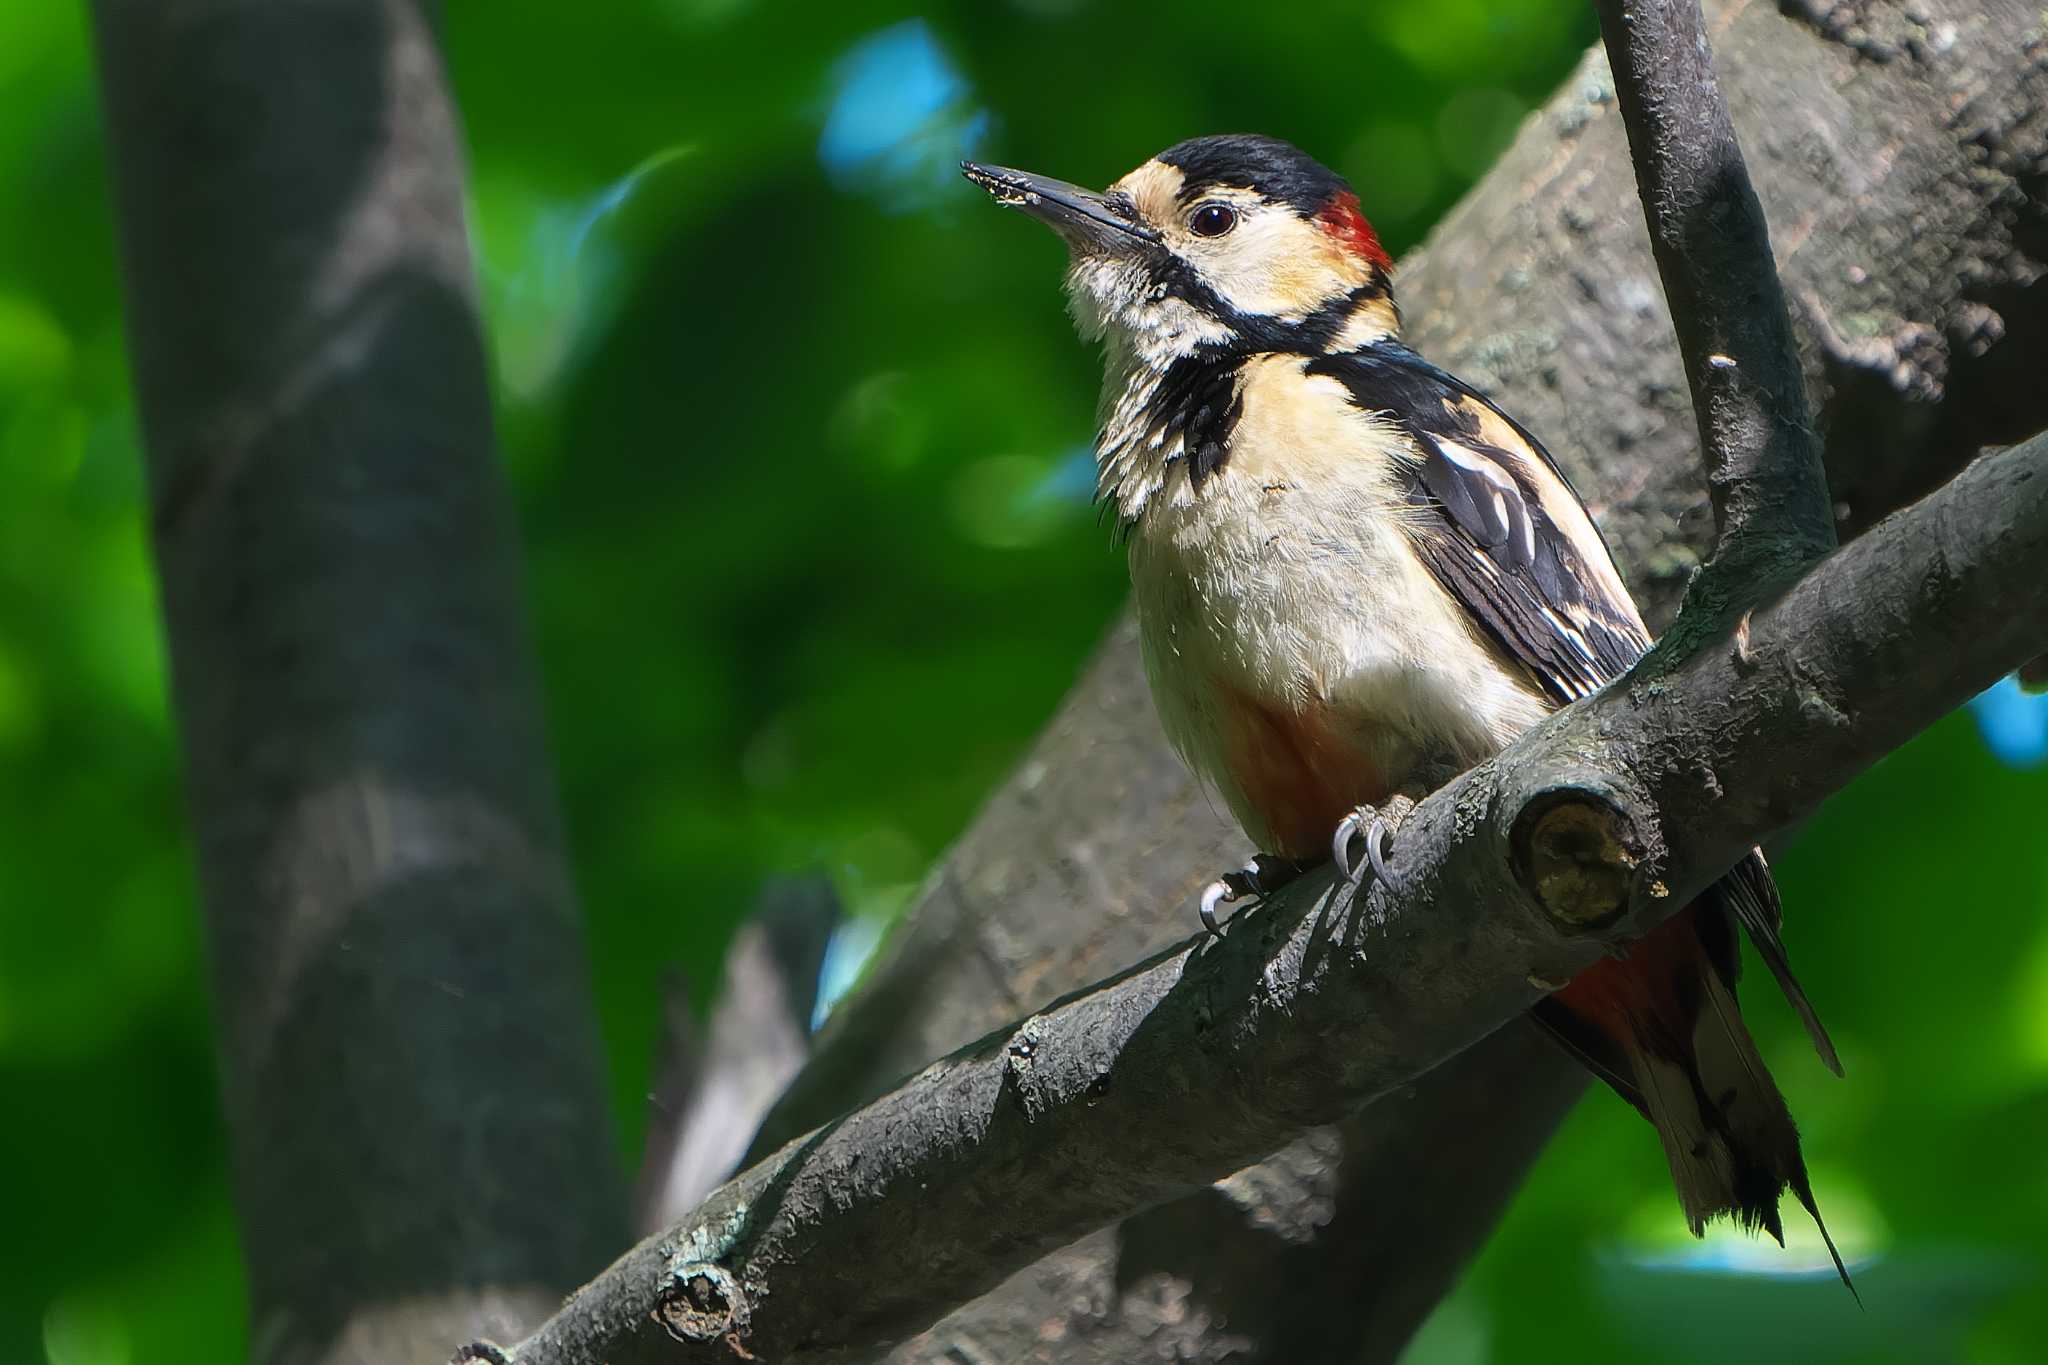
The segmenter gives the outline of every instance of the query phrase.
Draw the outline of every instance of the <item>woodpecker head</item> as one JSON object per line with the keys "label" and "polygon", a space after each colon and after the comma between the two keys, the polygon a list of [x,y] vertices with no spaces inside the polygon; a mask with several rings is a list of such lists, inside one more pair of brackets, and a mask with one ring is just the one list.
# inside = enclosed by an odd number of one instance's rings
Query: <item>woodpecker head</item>
{"label": "woodpecker head", "polygon": [[1071,259],[1067,283],[1077,320],[1087,336],[1102,337],[1142,365],[1159,369],[1185,356],[1348,350],[1394,333],[1399,325],[1389,290],[1390,261],[1344,180],[1285,141],[1254,134],[1195,138],[1166,149],[1100,194],[1057,180],[999,167],[963,163],[964,174],[997,200],[1048,223],[1067,241]]}

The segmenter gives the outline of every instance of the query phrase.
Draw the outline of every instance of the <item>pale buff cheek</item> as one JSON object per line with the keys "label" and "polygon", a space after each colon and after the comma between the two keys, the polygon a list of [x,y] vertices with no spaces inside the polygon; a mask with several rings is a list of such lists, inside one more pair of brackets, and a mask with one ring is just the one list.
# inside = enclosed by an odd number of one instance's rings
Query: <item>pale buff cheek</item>
{"label": "pale buff cheek", "polygon": [[1382,295],[1365,299],[1355,307],[1345,325],[1334,338],[1333,349],[1345,350],[1356,349],[1396,335],[1399,329],[1399,318],[1390,299]]}
{"label": "pale buff cheek", "polygon": [[1267,203],[1246,188],[1220,187],[1204,193],[1203,200],[1229,204],[1240,213],[1238,229],[1221,238],[1201,238],[1190,231],[1186,222],[1193,205],[1180,201],[1185,179],[1180,169],[1151,160],[1112,186],[1110,192],[1127,196],[1143,219],[1161,232],[1168,246],[1195,269],[1202,281],[1233,307],[1244,313],[1296,320],[1371,281],[1372,266],[1286,206]]}
{"label": "pale buff cheek", "polygon": [[1207,241],[1189,236],[1180,247],[1206,283],[1234,308],[1246,313],[1297,321],[1370,281],[1371,267],[1333,241],[1322,229],[1279,206],[1255,205],[1244,210],[1240,228],[1227,237]]}
{"label": "pale buff cheek", "polygon": [[1141,218],[1156,225],[1168,223],[1174,219],[1179,208],[1178,197],[1186,178],[1180,169],[1155,160],[1149,160],[1110,187],[1110,193],[1128,197],[1137,209]]}

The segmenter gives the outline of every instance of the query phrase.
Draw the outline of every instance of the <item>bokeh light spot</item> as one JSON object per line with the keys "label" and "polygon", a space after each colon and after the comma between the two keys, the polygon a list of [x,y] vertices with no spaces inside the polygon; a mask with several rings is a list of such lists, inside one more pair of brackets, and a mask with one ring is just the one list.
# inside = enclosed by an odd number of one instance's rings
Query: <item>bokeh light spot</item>
{"label": "bokeh light spot", "polygon": [[2033,694],[2023,690],[2014,676],[2007,676],[1972,700],[1970,707],[1986,746],[2002,761],[2017,768],[2032,768],[2048,762],[2048,695]]}
{"label": "bokeh light spot", "polygon": [[72,349],[70,339],[56,319],[35,299],[11,292],[0,292],[0,391],[54,386],[70,367]]}
{"label": "bokeh light spot", "polygon": [[1437,120],[1437,138],[1445,163],[1456,172],[1474,179],[1483,174],[1510,144],[1526,112],[1526,104],[1512,93],[1501,89],[1477,88],[1460,91],[1446,102]]}
{"label": "bokeh light spot", "polygon": [[999,454],[971,462],[956,475],[950,488],[954,524],[965,538],[993,549],[1019,549],[1041,542],[1071,520],[1075,513],[1075,501],[1059,495],[1058,467],[1042,459]]}
{"label": "bokeh light spot", "polygon": [[48,1365],[129,1365],[134,1355],[129,1334],[119,1315],[103,1304],[81,1297],[67,1296],[54,1301],[44,1313],[43,1342]]}
{"label": "bokeh light spot", "polygon": [[[2031,1068],[2033,1084],[2048,1076],[2048,929],[2036,934],[2014,981],[2011,999],[2011,1013],[2015,1051],[2023,1065]],[[2048,895],[2043,895],[2043,888],[2036,886],[2032,890],[2030,910],[2037,918],[2048,908]]]}
{"label": "bokeh light spot", "polygon": [[1093,447],[1084,445],[1070,450],[1054,464],[1037,491],[1037,496],[1079,504],[1092,504],[1097,496],[1099,470]]}
{"label": "bokeh light spot", "polygon": [[867,194],[892,213],[924,209],[945,196],[966,193],[956,163],[975,154],[989,131],[989,114],[971,104],[969,86],[940,48],[925,22],[913,19],[884,29],[858,42],[833,68],[834,91],[819,143],[819,156],[834,184],[844,191]]}
{"label": "bokeh light spot", "polygon": [[539,398],[558,380],[584,340],[602,331],[620,297],[626,264],[606,225],[665,171],[691,155],[692,146],[676,144],[661,148],[591,194],[563,202],[543,201],[516,185],[479,183],[470,217],[478,224],[479,252],[502,388],[524,401]]}
{"label": "bokeh light spot", "polygon": [[[1688,1235],[1671,1195],[1663,1191],[1637,1207],[1630,1220],[1630,1242],[1620,1253],[1633,1265],[1649,1269],[1703,1271],[1777,1278],[1820,1278],[1832,1282],[1837,1278],[1833,1263],[1818,1229],[1789,1195],[1783,1201],[1785,1244],[1782,1249],[1769,1238],[1746,1233],[1725,1219],[1709,1225],[1703,1239]],[[1860,1182],[1843,1170],[1817,1165],[1810,1172],[1817,1199],[1842,1257],[1852,1272],[1876,1262],[1891,1238],[1888,1226]]]}
{"label": "bokeh light spot", "polygon": [[863,377],[844,394],[831,415],[828,432],[837,446],[857,458],[859,463],[876,473],[899,474],[914,466],[925,452],[931,421],[911,376],[901,371],[882,371]]}
{"label": "bokeh light spot", "polygon": [[829,940],[821,967],[811,1026],[814,1031],[824,1023],[833,1008],[858,980],[882,942],[887,922],[878,916],[868,915],[845,919],[834,931]]}
{"label": "bokeh light spot", "polygon": [[1426,128],[1403,120],[1374,123],[1347,152],[1342,163],[1353,185],[1361,188],[1362,205],[1368,217],[1382,229],[1409,222],[1430,206],[1442,179],[1437,143]]}

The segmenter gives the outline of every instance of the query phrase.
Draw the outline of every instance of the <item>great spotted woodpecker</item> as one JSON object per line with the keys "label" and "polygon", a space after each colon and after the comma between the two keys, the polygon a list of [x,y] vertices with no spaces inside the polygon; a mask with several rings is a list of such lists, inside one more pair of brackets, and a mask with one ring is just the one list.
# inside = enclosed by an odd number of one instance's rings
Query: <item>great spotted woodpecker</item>
{"label": "great spotted woodpecker", "polygon": [[[1384,869],[1384,822],[1360,830],[1359,814],[1422,795],[1498,750],[1541,717],[1623,675],[1651,640],[1590,516],[1539,441],[1482,394],[1402,345],[1388,257],[1345,181],[1289,144],[1263,136],[1198,137],[1166,149],[1101,193],[1003,167],[964,165],[972,182],[1059,232],[1071,251],[1066,285],[1080,330],[1107,352],[1097,441],[1098,491],[1125,530],[1148,679],[1168,736],[1274,865],[1298,868],[1335,851],[1346,872],[1355,835],[1365,834],[1365,862]],[[1588,969],[1535,1008],[1538,1022],[1657,1127],[1690,1230],[1724,1214],[1783,1240],[1778,1200],[1787,1187],[1820,1225],[1795,1125],[1737,1010],[1738,923],[1797,1009],[1824,1061],[1840,1074],[1835,1051],[1786,962],[1777,891],[1759,851],[1618,959]]]}

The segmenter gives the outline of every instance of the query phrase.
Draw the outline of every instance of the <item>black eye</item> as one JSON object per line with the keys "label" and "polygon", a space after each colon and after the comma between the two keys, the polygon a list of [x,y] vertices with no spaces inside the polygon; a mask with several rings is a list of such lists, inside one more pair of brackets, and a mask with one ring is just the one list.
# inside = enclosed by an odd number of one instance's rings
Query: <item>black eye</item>
{"label": "black eye", "polygon": [[1190,230],[1199,236],[1212,238],[1224,235],[1236,226],[1238,215],[1234,209],[1224,203],[1207,203],[1198,208],[1189,220]]}

